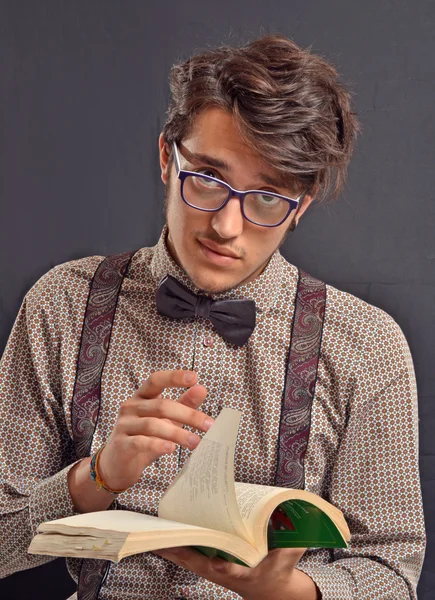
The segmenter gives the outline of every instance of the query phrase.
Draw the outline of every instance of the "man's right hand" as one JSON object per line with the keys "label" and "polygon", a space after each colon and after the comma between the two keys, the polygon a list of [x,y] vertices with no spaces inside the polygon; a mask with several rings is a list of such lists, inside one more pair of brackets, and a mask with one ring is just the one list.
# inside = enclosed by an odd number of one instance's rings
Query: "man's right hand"
{"label": "man's right hand", "polygon": [[[132,486],[140,479],[145,468],[161,456],[173,452],[177,444],[193,450],[198,444],[201,437],[182,427],[186,425],[203,432],[207,431],[213,422],[211,418],[197,410],[206,397],[207,391],[204,386],[196,385],[198,375],[192,371],[178,370],[176,371],[159,371],[152,373],[136,392],[120,406],[116,423],[110,436],[99,458],[99,473],[105,484],[112,489],[121,490]],[[106,509],[113,500],[114,496],[97,487],[89,475],[90,458],[86,458],[74,465],[68,473],[68,484],[71,498],[75,507],[78,512],[88,512]],[[175,402],[161,395],[166,388],[189,388]],[[190,374],[192,379],[188,380]]]}
{"label": "man's right hand", "polygon": [[[114,428],[99,458],[99,472],[106,485],[112,489],[125,489],[135,484],[140,478],[145,468],[164,454],[172,453],[178,445],[194,450],[201,438],[190,431],[181,428],[186,425],[200,431],[207,431],[214,421],[197,409],[206,397],[207,391],[204,386],[196,385],[197,374],[192,371],[178,370],[176,371],[159,371],[152,373],[131,398],[121,404]],[[168,388],[185,388],[190,387],[175,401],[162,397],[163,391]]]}

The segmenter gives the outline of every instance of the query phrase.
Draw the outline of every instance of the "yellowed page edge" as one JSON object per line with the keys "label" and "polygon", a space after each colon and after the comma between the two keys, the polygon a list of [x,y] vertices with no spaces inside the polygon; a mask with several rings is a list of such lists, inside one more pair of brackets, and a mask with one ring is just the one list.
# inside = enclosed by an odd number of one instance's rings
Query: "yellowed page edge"
{"label": "yellowed page edge", "polygon": [[144,552],[179,546],[193,546],[197,545],[210,546],[230,553],[251,566],[255,566],[263,558],[254,547],[239,537],[213,530],[200,528],[193,526],[185,526],[184,528],[159,530],[119,534],[117,539],[106,536],[104,531],[100,531],[100,536],[93,536],[86,533],[79,535],[69,535],[55,532],[38,534],[32,540],[28,552],[34,554],[57,556],[106,559],[117,563],[124,557]]}

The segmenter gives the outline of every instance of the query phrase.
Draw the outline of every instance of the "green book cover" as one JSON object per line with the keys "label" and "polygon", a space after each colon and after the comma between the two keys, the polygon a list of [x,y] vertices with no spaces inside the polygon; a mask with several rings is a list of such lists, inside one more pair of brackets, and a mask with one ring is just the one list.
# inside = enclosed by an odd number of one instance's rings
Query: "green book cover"
{"label": "green book cover", "polygon": [[[279,548],[303,547],[310,548],[341,548],[347,546],[334,522],[321,510],[307,501],[292,499],[282,503],[273,512],[268,524],[268,549]],[[212,548],[200,546],[195,546],[196,550],[211,558],[217,556],[231,562],[246,565],[228,553]]]}
{"label": "green book cover", "polygon": [[339,548],[347,546],[334,522],[321,510],[307,501],[292,499],[284,502],[276,508],[271,517],[268,527],[268,548],[304,547],[311,548]]}

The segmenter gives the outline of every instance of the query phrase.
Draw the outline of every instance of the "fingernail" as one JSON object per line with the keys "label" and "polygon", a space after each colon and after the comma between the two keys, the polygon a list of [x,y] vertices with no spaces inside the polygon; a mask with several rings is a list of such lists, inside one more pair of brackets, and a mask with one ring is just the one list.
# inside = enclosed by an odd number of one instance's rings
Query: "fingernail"
{"label": "fingernail", "polygon": [[185,375],[185,382],[189,384],[191,384],[195,382],[196,376],[194,373],[189,373]]}
{"label": "fingernail", "polygon": [[198,445],[199,441],[198,437],[194,435],[189,435],[187,440],[189,448],[194,448]]}
{"label": "fingernail", "polygon": [[208,417],[209,418],[206,418],[203,424],[203,427],[206,431],[207,430],[213,425],[214,421],[213,419]]}
{"label": "fingernail", "polygon": [[174,450],[174,445],[170,442],[166,442],[164,445],[164,451],[170,453]]}

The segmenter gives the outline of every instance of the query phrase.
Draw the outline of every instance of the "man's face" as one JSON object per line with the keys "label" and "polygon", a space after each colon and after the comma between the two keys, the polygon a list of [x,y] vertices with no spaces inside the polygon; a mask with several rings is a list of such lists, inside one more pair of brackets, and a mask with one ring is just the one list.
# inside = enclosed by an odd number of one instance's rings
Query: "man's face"
{"label": "man's face", "polygon": [[[224,208],[216,212],[204,212],[189,206],[181,199],[180,182],[177,176],[175,162],[168,163],[168,149],[160,135],[160,160],[162,172],[162,180],[166,186],[166,219],[168,227],[168,248],[173,258],[185,271],[193,282],[202,290],[209,292],[225,291],[256,278],[265,268],[271,256],[282,242],[295,217],[296,209],[291,212],[286,221],[276,227],[262,227],[249,222],[243,217],[239,198],[232,197]],[[255,189],[273,191],[292,198],[297,198],[298,190],[274,186],[265,182],[264,176],[278,180],[277,173],[256,153],[244,143],[232,115],[221,108],[206,108],[196,118],[190,134],[179,144],[181,168],[190,171],[198,171],[213,176],[230,184],[233,188],[241,190]],[[200,154],[218,160],[227,166],[217,168],[209,161],[191,156]],[[298,220],[313,199],[306,195],[299,207],[297,218]],[[232,256],[222,256],[229,252]]]}

